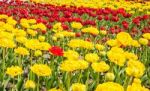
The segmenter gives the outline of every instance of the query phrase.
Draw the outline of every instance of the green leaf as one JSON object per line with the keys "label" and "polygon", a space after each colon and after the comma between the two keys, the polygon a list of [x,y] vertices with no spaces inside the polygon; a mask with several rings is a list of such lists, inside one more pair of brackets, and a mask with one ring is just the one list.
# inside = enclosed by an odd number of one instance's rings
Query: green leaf
{"label": "green leaf", "polygon": [[17,90],[20,91],[21,91],[22,86],[23,88],[23,83],[24,79],[22,78],[18,80],[17,85]]}

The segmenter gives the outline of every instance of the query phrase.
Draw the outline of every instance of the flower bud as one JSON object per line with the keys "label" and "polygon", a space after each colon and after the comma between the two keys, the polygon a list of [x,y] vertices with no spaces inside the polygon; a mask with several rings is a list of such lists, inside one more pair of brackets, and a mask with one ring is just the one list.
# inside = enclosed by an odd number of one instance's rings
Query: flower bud
{"label": "flower bud", "polygon": [[105,77],[107,81],[112,81],[116,78],[115,77],[114,73],[109,72],[105,74]]}

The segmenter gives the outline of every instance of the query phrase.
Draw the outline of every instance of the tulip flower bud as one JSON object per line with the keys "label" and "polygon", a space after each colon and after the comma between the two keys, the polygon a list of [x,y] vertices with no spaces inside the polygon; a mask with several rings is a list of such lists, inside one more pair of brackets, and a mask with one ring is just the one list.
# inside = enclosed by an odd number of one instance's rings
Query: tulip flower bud
{"label": "tulip flower bud", "polygon": [[105,56],[107,54],[106,51],[100,51],[100,53],[99,51],[100,55]]}
{"label": "tulip flower bud", "polygon": [[139,41],[140,44],[144,45],[148,45],[148,40],[144,38],[140,38]]}
{"label": "tulip flower bud", "polygon": [[57,37],[54,37],[53,35],[52,40],[57,41]]}
{"label": "tulip flower bud", "polygon": [[105,35],[107,34],[107,31],[106,30],[102,30],[101,29],[100,34]]}
{"label": "tulip flower bud", "polygon": [[35,51],[34,55],[37,57],[42,55],[42,52],[40,50],[36,50],[38,51]]}
{"label": "tulip flower bud", "polygon": [[45,36],[40,36],[39,35],[38,40],[42,42],[45,41]]}
{"label": "tulip flower bud", "polygon": [[112,81],[116,78],[115,77],[114,73],[109,72],[105,74],[105,77],[107,81]]}

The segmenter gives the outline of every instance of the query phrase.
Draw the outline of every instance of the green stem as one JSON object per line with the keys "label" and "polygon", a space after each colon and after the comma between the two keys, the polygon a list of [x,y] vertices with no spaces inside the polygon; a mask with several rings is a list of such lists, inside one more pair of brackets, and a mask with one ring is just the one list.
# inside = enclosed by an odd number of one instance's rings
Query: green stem
{"label": "green stem", "polygon": [[144,63],[147,64],[148,58],[148,48],[149,47],[145,46],[145,52],[144,59]]}
{"label": "green stem", "polygon": [[90,73],[88,68],[87,75],[86,86],[86,87],[88,91],[88,85]]}
{"label": "green stem", "polygon": [[33,53],[32,49],[30,52],[31,53],[30,56],[30,65],[32,65]]}
{"label": "green stem", "polygon": [[3,76],[5,72],[5,51],[6,53],[5,48],[3,48],[3,67],[2,65],[3,69]]}
{"label": "green stem", "polygon": [[19,64],[22,68],[22,57],[23,56],[19,55],[18,66]]}
{"label": "green stem", "polygon": [[[4,77],[5,73],[5,55],[6,51],[4,47],[2,50],[3,50],[3,54],[2,65],[2,73],[3,71],[2,75],[3,73],[2,78],[2,82],[4,82],[5,75]],[[5,91],[5,88],[3,86],[3,91]],[[4,85],[3,83],[2,85]]]}
{"label": "green stem", "polygon": [[70,91],[71,81],[71,72],[66,73],[68,74],[67,83],[67,91]]}
{"label": "green stem", "polygon": [[111,62],[110,65],[110,69],[111,67],[110,72],[113,72],[114,65],[115,64]]}
{"label": "green stem", "polygon": [[78,79],[78,83],[80,83],[82,75],[82,70],[80,70]]}
{"label": "green stem", "polygon": [[38,75],[38,79],[36,80],[38,80],[37,87],[37,91],[40,91],[40,77]]}
{"label": "green stem", "polygon": [[65,91],[64,86],[64,84],[63,84],[61,79],[58,78],[58,84],[59,88],[63,91]]}
{"label": "green stem", "polygon": [[97,76],[97,81],[96,79],[97,82],[97,86],[99,84],[100,78],[100,73],[98,71]]}
{"label": "green stem", "polygon": [[15,79],[13,77],[13,84],[12,91],[15,91]]}
{"label": "green stem", "polygon": [[[127,76],[125,80],[125,81],[124,85],[123,85],[125,89],[127,89],[127,86],[130,85],[133,79],[133,77],[131,77]],[[125,91],[126,91],[127,90],[125,90]]]}

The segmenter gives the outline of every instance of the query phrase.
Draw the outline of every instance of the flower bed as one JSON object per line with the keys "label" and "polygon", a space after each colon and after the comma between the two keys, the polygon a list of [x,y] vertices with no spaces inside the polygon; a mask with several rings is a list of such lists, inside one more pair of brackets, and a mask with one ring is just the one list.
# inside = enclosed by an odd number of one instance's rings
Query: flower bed
{"label": "flower bed", "polygon": [[136,6],[131,6],[132,3],[130,1],[130,8],[125,7],[122,2],[116,2],[116,5],[121,4],[122,6],[117,7],[113,9],[112,2],[102,2],[103,4],[106,3],[106,5],[99,7],[95,7],[91,6],[87,7],[86,4],[82,6],[82,4],[70,6],[70,4],[64,5],[61,1],[62,5],[54,5],[57,3],[50,4],[46,4],[23,2],[17,1],[19,2],[0,2],[0,61],[1,69],[0,78],[0,87],[1,91],[45,91],[149,91],[150,87],[150,39],[150,23],[149,6],[145,7],[150,3],[142,4],[135,4]]}

